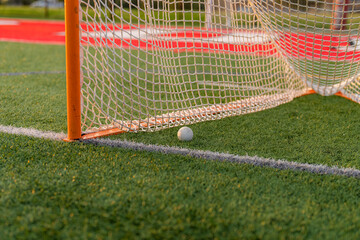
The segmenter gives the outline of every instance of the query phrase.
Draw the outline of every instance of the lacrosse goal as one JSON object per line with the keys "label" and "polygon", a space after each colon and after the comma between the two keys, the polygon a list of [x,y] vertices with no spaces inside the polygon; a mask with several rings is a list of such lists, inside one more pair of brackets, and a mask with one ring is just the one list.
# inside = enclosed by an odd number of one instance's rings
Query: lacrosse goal
{"label": "lacrosse goal", "polygon": [[274,107],[292,100],[296,97],[315,92],[322,95],[340,94],[358,103],[360,89],[358,80],[360,56],[359,31],[360,16],[356,0],[316,1],[307,1],[306,5],[287,0],[193,0],[187,1],[161,0],[101,0],[89,1],[67,0],[65,4],[66,14],[66,28],[68,119],[68,140],[91,138],[124,132],[153,131],[171,127],[255,112]]}

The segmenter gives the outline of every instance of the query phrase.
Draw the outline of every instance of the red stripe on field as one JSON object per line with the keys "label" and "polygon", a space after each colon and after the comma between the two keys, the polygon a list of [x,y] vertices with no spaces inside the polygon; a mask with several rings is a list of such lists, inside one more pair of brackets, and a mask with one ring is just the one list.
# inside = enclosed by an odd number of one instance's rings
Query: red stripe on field
{"label": "red stripe on field", "polygon": [[[162,29],[158,29],[160,32],[155,34],[157,38],[142,39],[138,39],[134,36],[130,39],[109,38],[105,39],[90,37],[89,38],[83,37],[83,43],[88,43],[95,44],[99,46],[110,45],[125,48],[135,48],[156,50],[157,49],[163,49],[181,52],[186,51],[219,52],[248,54],[271,55],[278,54],[275,46],[269,42],[257,43],[242,43],[238,44],[222,42],[218,42],[216,38],[226,36],[227,33],[222,31],[209,33],[205,29],[197,28],[171,28],[161,33]],[[297,58],[302,58],[312,60],[341,61],[360,61],[360,51],[350,47],[346,48],[349,43],[349,37],[331,35],[306,33],[285,33],[277,37],[277,44],[279,48],[285,55]],[[54,44],[65,44],[65,22],[59,21],[24,20],[22,19],[0,19],[0,41],[9,41],[31,43]],[[82,28],[90,32],[96,31],[100,29],[109,31],[124,30],[129,34],[130,30],[138,30],[144,32],[145,26],[114,25],[104,25],[92,24],[90,25],[82,25]],[[249,30],[243,30],[244,35],[252,32]],[[7,20],[10,24],[6,25]]]}
{"label": "red stripe on field", "polygon": [[7,20],[11,21],[15,21],[19,24],[15,25],[0,25],[0,40],[7,41],[23,42],[32,43],[57,44],[65,44],[65,35],[58,35],[65,31],[65,27],[64,22],[52,21],[43,21],[23,20],[5,19],[1,19],[2,21]]}
{"label": "red stripe on field", "polygon": [[[237,44],[193,41],[193,39],[204,39],[222,36],[223,32],[207,33],[199,28],[187,30],[187,29],[174,29],[174,32],[167,34],[159,34],[158,37],[179,38],[185,38],[181,40],[162,40],[155,41],[151,40],[127,39],[122,40],[116,38],[112,39],[88,38],[83,38],[83,44],[87,42],[101,46],[106,45],[115,45],[125,48],[158,49],[165,49],[177,51],[187,51],[189,50],[211,52],[218,51],[250,53],[259,52],[259,54],[272,54],[276,53],[274,46],[267,44],[249,44],[251,43]],[[64,22],[58,21],[50,21],[14,19],[0,19],[3,21],[17,21],[17,25],[0,25],[0,41],[9,41],[31,43],[56,44],[65,44],[65,26]],[[120,30],[137,29],[137,27],[125,25],[123,26],[107,26],[94,24],[92,25],[83,25],[83,29],[87,29],[89,32],[100,30]]]}
{"label": "red stripe on field", "polygon": [[122,48],[144,49],[155,50],[170,50],[180,52],[190,51],[203,52],[223,52],[232,53],[236,52],[245,54],[247,53],[251,54],[256,53],[263,55],[272,55],[277,53],[277,52],[274,46],[270,44],[245,44],[239,45],[233,44],[213,43],[201,42],[197,42],[165,41],[154,41],[150,40],[146,41],[136,40],[107,39],[103,39],[97,38],[96,40],[91,38],[87,41],[93,45],[104,46],[118,46]]}
{"label": "red stripe on field", "polygon": [[282,51],[291,56],[297,58],[305,58],[311,60],[343,61],[347,60],[358,61],[360,60],[360,51],[352,48],[349,44],[349,40],[357,40],[357,38],[346,36],[326,35],[307,33],[285,33],[282,38],[277,41]]}

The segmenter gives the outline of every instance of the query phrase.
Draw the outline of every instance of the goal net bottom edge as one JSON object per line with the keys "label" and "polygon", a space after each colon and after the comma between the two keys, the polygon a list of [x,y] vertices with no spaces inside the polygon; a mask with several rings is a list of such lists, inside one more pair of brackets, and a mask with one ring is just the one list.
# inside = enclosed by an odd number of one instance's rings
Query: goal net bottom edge
{"label": "goal net bottom edge", "polygon": [[[87,129],[82,135],[81,139],[85,140],[119,134],[128,132],[153,131],[179,126],[186,125],[233,116],[243,115],[260,111],[267,109],[273,108],[282,104],[289,102],[298,97],[317,93],[310,88],[290,93],[284,93],[267,96],[258,96],[242,100],[239,100],[224,104],[219,104],[186,110],[177,111],[140,120],[120,121],[115,121],[111,124],[106,125],[96,128]],[[339,92],[337,95],[345,96]]]}

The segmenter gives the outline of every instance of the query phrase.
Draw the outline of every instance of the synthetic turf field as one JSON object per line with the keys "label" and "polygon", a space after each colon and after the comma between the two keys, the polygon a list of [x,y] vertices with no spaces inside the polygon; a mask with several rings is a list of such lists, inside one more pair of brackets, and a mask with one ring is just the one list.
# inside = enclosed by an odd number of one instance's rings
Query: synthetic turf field
{"label": "synthetic turf field", "polygon": [[[200,159],[78,144],[70,144],[5,134],[0,134],[0,186],[1,190],[0,227],[1,235],[10,238],[94,238],[175,238],[269,238],[358,238],[360,223],[358,205],[360,188],[357,179],[334,176],[324,176],[302,172],[285,171],[228,163],[209,162]],[[116,137],[135,141],[254,156],[268,157],[293,161],[359,168],[358,132],[359,106],[343,98],[310,95],[273,109],[253,114],[193,125],[195,140],[188,143],[179,143],[175,136],[177,128],[154,133],[126,134]],[[30,72],[53,71],[64,71],[64,46],[23,44],[3,42],[0,46],[0,124],[61,132],[66,130],[65,93],[64,74],[30,74]],[[28,74],[13,76],[9,73],[29,72]]]}

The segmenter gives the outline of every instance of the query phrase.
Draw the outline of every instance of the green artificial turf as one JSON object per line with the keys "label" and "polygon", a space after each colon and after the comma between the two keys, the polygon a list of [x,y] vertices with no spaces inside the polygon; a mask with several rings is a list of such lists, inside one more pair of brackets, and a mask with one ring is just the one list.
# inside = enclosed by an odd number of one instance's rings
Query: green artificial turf
{"label": "green artificial turf", "polygon": [[45,72],[60,71],[65,71],[65,47],[61,45],[47,45],[25,44],[21,43],[1,42],[0,45],[0,74],[11,73]]}
{"label": "green artificial turf", "polygon": [[49,19],[64,20],[64,9],[51,9],[53,8],[48,9],[48,16],[46,16],[45,12],[45,8],[35,8],[24,6],[1,6],[0,4],[0,17],[17,18],[21,18],[42,19]]}
{"label": "green artificial turf", "polygon": [[5,239],[172,239],[350,239],[359,239],[360,211],[358,207],[360,187],[357,179],[332,176],[324,176],[301,172],[285,171],[228,163],[212,162],[180,156],[128,151],[120,149],[42,140],[5,134],[0,134],[0,235]]}
{"label": "green artificial turf", "polygon": [[[7,18],[22,18],[41,19],[45,19],[64,20],[65,16],[64,9],[49,9],[48,16],[45,15],[45,8],[35,8],[23,6],[0,6],[0,17]],[[144,24],[146,20],[146,18],[144,10],[130,9],[124,8],[122,12],[119,10],[115,10],[116,15],[112,16],[108,14],[98,13],[95,16],[93,9],[89,8],[86,14],[84,14],[83,19],[94,19],[99,20],[99,18],[105,19],[106,17],[113,18],[117,22],[124,22],[135,24],[137,23]],[[174,11],[167,15],[166,16],[166,20],[169,21],[169,20],[173,21],[172,25],[175,25],[174,19],[178,20],[178,25],[200,26],[200,18],[203,23],[205,20],[205,15],[204,11],[197,11],[184,13],[175,13]],[[163,21],[164,16],[163,12],[155,11],[153,16],[158,19],[157,24]],[[87,8],[83,5],[84,10]]]}
{"label": "green artificial turf", "polygon": [[339,97],[322,97],[318,95],[311,95],[296,99],[291,102],[272,109],[246,115],[191,125],[194,135],[194,140],[189,142],[179,142],[176,137],[176,133],[179,128],[169,129],[154,133],[140,133],[136,134],[128,133],[111,137],[113,139],[124,139],[134,141],[184,147],[188,148],[208,150],[220,152],[227,152],[240,155],[258,156],[307,163],[333,165],[345,167],[360,167],[360,152],[358,148],[360,126],[358,120],[360,116],[359,105]]}
{"label": "green artificial turf", "polygon": [[[179,128],[169,129],[153,133],[130,133],[112,137],[116,139],[124,139],[152,144],[159,144],[222,152],[227,152],[240,155],[246,155],[266,157],[306,163],[312,163],[360,168],[358,145],[360,128],[358,121],[360,117],[360,110],[358,104],[339,97],[323,97],[316,95],[312,95],[296,99],[291,102],[272,109],[251,114],[196,124],[191,126],[194,132],[194,140],[190,142],[179,142],[175,134]],[[65,74],[40,74],[36,75],[6,76],[0,78],[0,124],[21,127],[30,127],[42,130],[50,130],[58,132],[66,132],[66,117]],[[64,70],[64,46],[58,46],[11,43],[1,43],[2,64],[0,66],[0,72],[6,72],[10,69],[15,72],[28,71]],[[41,52],[42,59],[34,57],[33,61],[18,62],[14,59],[31,59],[36,51]]]}
{"label": "green artificial turf", "polygon": [[[323,176],[309,173],[216,162],[173,155],[168,155],[56,141],[49,141],[0,133],[0,239],[212,239],[359,239],[360,213],[358,208],[360,186],[358,179],[335,176]],[[325,97],[309,95],[272,109],[246,115],[192,125],[194,139],[190,142],[179,142],[176,137],[177,127],[153,133],[123,134],[112,138],[214,151],[253,155],[300,162],[360,168],[359,157],[359,105],[339,97]],[[65,74],[31,74],[4,77],[4,73],[47,71],[65,71],[64,46],[41,45],[12,43],[0,43],[0,90],[0,125],[33,128],[58,132],[66,131]]]}
{"label": "green artificial turf", "polygon": [[[64,46],[24,44],[16,43],[7,43],[1,42],[0,46],[0,124],[22,127],[30,127],[45,130],[62,131],[66,131],[66,96],[65,73],[51,74],[31,74],[37,72],[65,71],[65,57]],[[1,75],[11,74],[24,73],[23,75],[5,76]]]}

